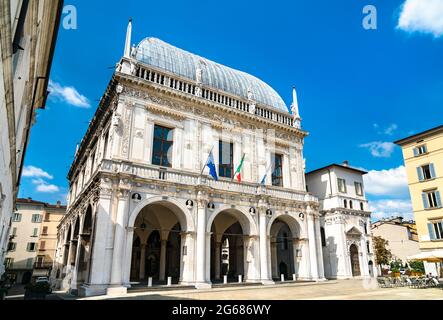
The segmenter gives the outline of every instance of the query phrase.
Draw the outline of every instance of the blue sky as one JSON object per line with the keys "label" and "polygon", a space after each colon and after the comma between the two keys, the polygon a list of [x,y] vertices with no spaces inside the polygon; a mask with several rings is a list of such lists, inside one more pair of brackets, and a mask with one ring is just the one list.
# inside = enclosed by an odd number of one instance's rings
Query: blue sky
{"label": "blue sky", "polygon": [[[296,85],[304,129],[311,132],[304,145],[308,171],[335,162],[350,161],[351,165],[372,170],[367,181],[366,191],[378,216],[401,213],[411,217],[401,149],[392,145],[392,141],[441,124],[443,116],[443,29],[441,18],[443,7],[440,0],[407,0],[404,8],[405,0],[379,0],[369,2],[377,8],[377,30],[367,30],[362,27],[363,7],[369,3],[362,0],[272,1],[185,1],[109,1],[65,1],[65,5],[74,5],[77,10],[77,30],[60,29],[51,75],[51,93],[46,110],[38,111],[37,122],[33,127],[25,161],[26,169],[21,185],[20,196],[51,202],[65,199],[68,187],[66,176],[74,155],[76,144],[80,142],[112,74],[112,68],[122,55],[128,17],[134,18],[133,42],[137,43],[145,37],[154,36],[181,48],[234,68],[253,74],[271,85],[283,98],[287,104],[291,104],[292,86]],[[435,20],[422,21],[428,12],[437,12]],[[413,4],[421,1],[420,7]]]}

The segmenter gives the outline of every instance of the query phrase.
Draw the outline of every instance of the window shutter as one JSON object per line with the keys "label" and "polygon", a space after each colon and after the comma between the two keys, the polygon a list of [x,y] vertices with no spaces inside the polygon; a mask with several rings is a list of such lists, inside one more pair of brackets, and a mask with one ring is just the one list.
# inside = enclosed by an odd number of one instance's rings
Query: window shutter
{"label": "window shutter", "polygon": [[414,157],[417,157],[419,154],[418,148],[415,148],[413,149]]}
{"label": "window shutter", "polygon": [[435,178],[436,177],[434,165],[432,162],[429,166],[430,168],[430,173],[432,178]]}
{"label": "window shutter", "polygon": [[427,153],[427,147],[428,146],[424,145],[423,146],[424,153]]}
{"label": "window shutter", "polygon": [[27,246],[27,251],[30,251],[30,243],[28,243]]}
{"label": "window shutter", "polygon": [[442,206],[441,198],[440,193],[441,192],[437,191],[435,193],[436,197],[437,207],[441,208]]}
{"label": "window shutter", "polygon": [[421,167],[417,167],[417,172],[419,181],[423,181],[423,171]]}
{"label": "window shutter", "polygon": [[435,240],[434,227],[432,223],[428,223],[428,228],[430,240]]}
{"label": "window shutter", "polygon": [[423,201],[424,209],[428,209],[429,205],[428,204],[427,194],[426,193],[422,193],[422,197]]}

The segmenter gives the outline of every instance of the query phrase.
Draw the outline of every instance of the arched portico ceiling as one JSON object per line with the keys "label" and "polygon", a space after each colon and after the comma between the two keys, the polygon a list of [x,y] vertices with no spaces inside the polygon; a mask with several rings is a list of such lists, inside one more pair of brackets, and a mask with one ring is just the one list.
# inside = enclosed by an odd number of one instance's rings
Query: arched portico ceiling
{"label": "arched portico ceiling", "polygon": [[[230,224],[225,228],[225,230],[233,224],[238,221],[240,224],[243,231],[243,234],[248,235],[258,235],[256,223],[250,214],[239,209],[228,206],[224,206],[213,212],[210,216],[207,223],[207,232],[211,232],[212,225],[217,217],[221,214],[225,214],[230,217],[234,218]],[[218,232],[222,232],[222,230],[215,230]]]}
{"label": "arched portico ceiling", "polygon": [[174,214],[178,220],[183,231],[188,232],[195,232],[195,225],[192,216],[186,206],[177,200],[172,198],[165,199],[161,197],[152,197],[140,202],[137,206],[131,213],[129,217],[127,227],[134,227],[136,219],[143,210],[149,210],[149,206],[166,208]]}
{"label": "arched portico ceiling", "polygon": [[273,232],[278,232],[278,222],[283,223],[285,223],[289,228],[292,234],[292,237],[297,238],[303,238],[305,234],[304,231],[299,223],[296,218],[288,214],[281,214],[273,217],[269,222],[267,230],[267,235],[269,236],[273,236]]}

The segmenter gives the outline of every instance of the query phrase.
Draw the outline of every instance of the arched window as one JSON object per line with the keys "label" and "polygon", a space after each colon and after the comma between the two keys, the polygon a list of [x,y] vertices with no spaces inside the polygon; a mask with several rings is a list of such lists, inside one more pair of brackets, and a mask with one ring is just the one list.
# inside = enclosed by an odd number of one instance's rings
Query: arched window
{"label": "arched window", "polygon": [[361,211],[364,211],[364,206],[363,202],[360,202],[360,207]]}
{"label": "arched window", "polygon": [[347,208],[347,201],[345,198],[344,203],[344,208]]}
{"label": "arched window", "polygon": [[350,209],[353,209],[353,203],[350,199],[349,203]]}
{"label": "arched window", "polygon": [[321,238],[322,246],[325,247],[326,245],[326,240],[325,231],[323,227],[321,227],[320,230],[321,234]]}

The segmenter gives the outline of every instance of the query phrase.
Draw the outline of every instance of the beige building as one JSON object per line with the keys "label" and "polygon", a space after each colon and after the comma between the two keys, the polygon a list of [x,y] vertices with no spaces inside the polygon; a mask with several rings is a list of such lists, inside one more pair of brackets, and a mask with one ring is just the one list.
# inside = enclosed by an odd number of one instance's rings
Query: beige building
{"label": "beige building", "polygon": [[407,262],[407,257],[420,253],[419,243],[414,221],[403,221],[403,217],[396,217],[394,218],[381,220],[372,224],[372,232],[373,236],[382,238],[389,241],[388,249],[391,251],[394,260],[400,260],[404,263]]}
{"label": "beige building", "polygon": [[57,225],[64,215],[66,211],[66,207],[59,204],[53,205],[29,199],[17,199],[17,211],[13,213],[11,228],[5,263],[7,276],[16,280],[17,283],[28,283],[33,277],[42,276],[48,276],[52,266],[56,247]]}
{"label": "beige building", "polygon": [[[441,197],[443,190],[443,125],[395,142],[402,147],[407,172],[409,188],[414,212],[421,251],[426,252],[437,250],[443,250],[443,209]],[[435,263],[425,264],[426,272],[436,274],[441,271]]]}
{"label": "beige building", "polygon": [[50,70],[54,51],[60,17],[62,12],[63,0],[42,0],[36,1],[8,0],[1,2],[0,23],[0,154],[0,278],[4,272],[4,261],[8,239],[11,216],[15,209],[15,203],[31,126],[35,121],[35,110],[45,107]]}

